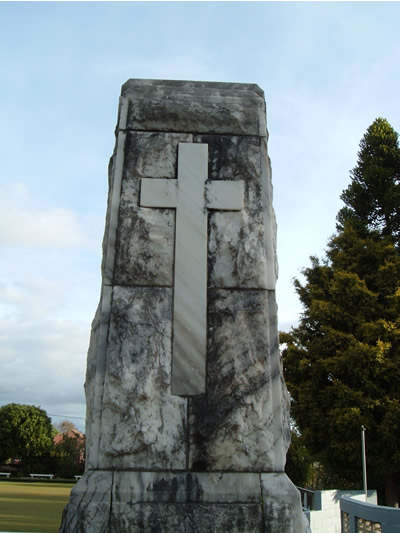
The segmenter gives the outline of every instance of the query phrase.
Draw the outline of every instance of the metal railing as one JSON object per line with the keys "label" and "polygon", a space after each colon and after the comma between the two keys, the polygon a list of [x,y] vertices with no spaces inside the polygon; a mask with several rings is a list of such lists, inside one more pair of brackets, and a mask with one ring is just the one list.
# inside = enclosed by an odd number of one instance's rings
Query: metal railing
{"label": "metal railing", "polygon": [[342,533],[400,533],[400,510],[395,508],[380,506],[362,502],[351,498],[343,497],[340,500],[341,519],[342,527]]}
{"label": "metal railing", "polygon": [[311,490],[307,489],[298,486],[296,487],[300,493],[301,497],[302,506],[304,510],[313,510],[314,508],[314,500],[315,492]]}

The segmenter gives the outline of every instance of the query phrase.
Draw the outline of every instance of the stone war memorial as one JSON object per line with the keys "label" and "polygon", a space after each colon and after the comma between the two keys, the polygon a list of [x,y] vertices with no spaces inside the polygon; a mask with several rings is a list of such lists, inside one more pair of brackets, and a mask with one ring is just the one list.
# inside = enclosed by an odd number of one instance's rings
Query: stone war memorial
{"label": "stone war memorial", "polygon": [[288,396],[283,379],[278,342],[275,286],[277,275],[275,218],[272,203],[271,171],[267,150],[266,112],[263,91],[254,84],[131,79],[123,85],[120,100],[115,149],[109,165],[109,193],[103,251],[101,299],[92,326],[85,385],[87,404],[87,446],[86,473],[73,489],[59,529],[63,533],[186,533],[193,532],[304,533],[310,530],[302,512],[299,493],[283,471],[290,438]]}

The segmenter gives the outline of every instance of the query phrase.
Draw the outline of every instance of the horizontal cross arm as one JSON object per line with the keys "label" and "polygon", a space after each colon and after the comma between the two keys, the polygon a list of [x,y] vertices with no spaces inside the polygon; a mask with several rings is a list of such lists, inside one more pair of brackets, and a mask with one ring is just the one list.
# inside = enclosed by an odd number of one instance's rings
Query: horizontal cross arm
{"label": "horizontal cross arm", "polygon": [[174,179],[163,179],[147,178],[141,180],[140,203],[141,207],[166,208],[177,208],[178,190],[178,180]]}
{"label": "horizontal cross arm", "polygon": [[243,209],[244,197],[244,181],[214,181],[206,183],[206,207],[210,209],[226,210],[239,211]]}

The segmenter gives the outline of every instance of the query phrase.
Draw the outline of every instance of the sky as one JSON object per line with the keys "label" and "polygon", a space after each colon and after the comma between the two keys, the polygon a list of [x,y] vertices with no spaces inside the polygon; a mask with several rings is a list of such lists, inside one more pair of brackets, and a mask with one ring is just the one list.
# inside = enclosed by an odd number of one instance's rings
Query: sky
{"label": "sky", "polygon": [[300,277],[311,255],[322,257],[328,240],[335,231],[335,217],[342,204],[340,195],[350,182],[349,171],[356,165],[359,143],[369,125],[379,116],[386,118],[397,132],[400,128],[400,2],[215,2],[0,2],[0,406],[12,402],[36,405],[47,411],[54,423],[67,419],[84,428],[85,407],[84,386],[90,327],[100,296],[101,241],[103,236],[108,183],[107,166],[114,147],[114,134],[121,85],[129,78],[174,79],[256,83],[264,90],[267,103],[267,119],[278,232],[278,256],[280,273],[277,290],[279,328],[284,331],[297,324],[302,309],[293,286],[293,278]]}

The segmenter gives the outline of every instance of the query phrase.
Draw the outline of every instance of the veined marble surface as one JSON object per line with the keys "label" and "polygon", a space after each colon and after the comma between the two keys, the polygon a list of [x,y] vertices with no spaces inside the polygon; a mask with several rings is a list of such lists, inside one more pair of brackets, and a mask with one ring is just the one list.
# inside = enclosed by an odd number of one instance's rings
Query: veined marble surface
{"label": "veined marble surface", "polygon": [[[263,91],[256,84],[238,84],[214,82],[203,82],[160,80],[142,80],[130,79],[123,85],[121,94],[129,103],[126,126],[130,130],[212,133],[217,134],[266,136],[265,104]],[[123,125],[119,120],[119,129],[124,129]]]}
{"label": "veined marble surface", "polygon": [[70,503],[64,512],[60,533],[72,531],[76,533],[143,533],[196,533],[201,532],[260,533],[264,531],[271,533],[311,533],[305,516],[301,511],[300,494],[285,474],[265,474],[231,473],[221,474],[188,472],[183,474],[167,472],[105,472],[98,471],[87,473],[72,490]]}
{"label": "veined marble surface", "polygon": [[176,84],[130,80],[123,88],[116,147],[110,165],[110,195],[104,244],[104,283],[98,317],[94,322],[86,386],[89,408],[88,434],[93,436],[89,444],[88,465],[94,468],[156,468],[252,471],[278,471],[283,469],[288,440],[287,394],[282,381],[276,329],[275,281],[276,277],[275,220],[273,212],[270,168],[266,146],[266,129],[261,136],[253,127],[238,136],[234,118],[223,125],[224,133],[211,126],[212,135],[194,121],[190,133],[184,126],[180,132],[163,131],[169,123],[169,113],[160,115],[158,131],[142,131],[132,117],[144,115],[152,102],[169,107],[174,103],[178,124],[186,121],[188,94],[205,112],[203,119],[214,105],[216,118],[223,102],[239,116],[252,104],[257,115],[265,107],[261,91],[254,86],[243,85],[180,83],[182,93],[177,93]]}
{"label": "veined marble surface", "polygon": [[298,493],[283,473],[289,440],[289,401],[282,374],[278,340],[275,288],[278,270],[276,256],[276,224],[272,201],[271,165],[268,156],[264,97],[257,85],[153,80],[130,80],[122,87],[115,149],[109,165],[109,195],[103,247],[103,282],[99,305],[92,327],[86,378],[87,418],[87,471],[74,489],[63,519],[62,533],[183,532],[234,532],[307,533]]}

